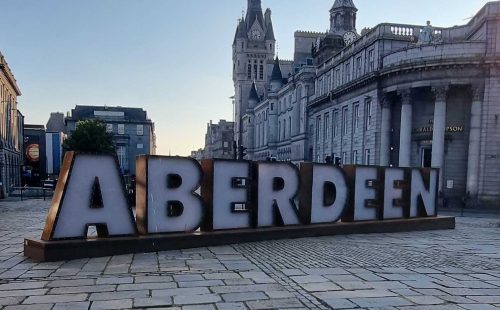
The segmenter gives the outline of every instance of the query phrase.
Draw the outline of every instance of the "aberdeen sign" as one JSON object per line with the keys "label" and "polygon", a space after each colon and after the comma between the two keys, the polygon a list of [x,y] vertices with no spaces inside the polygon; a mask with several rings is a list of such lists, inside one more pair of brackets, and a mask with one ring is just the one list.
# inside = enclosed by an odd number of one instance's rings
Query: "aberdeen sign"
{"label": "aberdeen sign", "polygon": [[[371,166],[346,166],[342,168],[331,165],[304,163],[299,168],[290,163],[216,160],[206,160],[199,163],[191,158],[151,156],[139,156],[136,161],[136,203],[135,214],[128,202],[116,158],[112,156],[81,154],[69,152],[66,156],[41,240],[25,240],[25,255],[39,261],[48,261],[167,250],[273,239],[307,237],[338,234],[388,232],[454,228],[454,218],[437,217],[438,169],[386,168]],[[88,237],[91,226],[98,236]]]}

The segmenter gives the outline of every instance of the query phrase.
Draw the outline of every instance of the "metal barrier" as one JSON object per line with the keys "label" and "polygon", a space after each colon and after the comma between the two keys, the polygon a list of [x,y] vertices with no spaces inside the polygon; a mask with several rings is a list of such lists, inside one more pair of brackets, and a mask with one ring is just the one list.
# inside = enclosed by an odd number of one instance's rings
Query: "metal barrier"
{"label": "metal barrier", "polygon": [[52,198],[54,191],[55,190],[41,187],[13,187],[11,190],[10,196],[13,197],[20,197],[21,201],[28,199],[43,199],[44,201],[48,198]]}

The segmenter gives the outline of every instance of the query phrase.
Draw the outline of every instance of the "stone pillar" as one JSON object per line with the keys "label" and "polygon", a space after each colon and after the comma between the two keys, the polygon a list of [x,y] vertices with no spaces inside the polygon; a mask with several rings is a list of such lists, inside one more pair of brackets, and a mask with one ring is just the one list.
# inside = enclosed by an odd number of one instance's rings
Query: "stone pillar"
{"label": "stone pillar", "polygon": [[475,84],[472,88],[472,100],[470,122],[469,147],[468,159],[467,182],[467,191],[471,197],[477,197],[479,190],[478,191],[480,159],[480,138],[481,118],[482,100],[484,93],[484,88]]}
{"label": "stone pillar", "polygon": [[433,126],[432,156],[432,168],[440,168],[439,181],[439,190],[442,191],[443,189],[443,176],[445,149],[446,118],[446,113],[447,109],[446,104],[446,99],[448,88],[449,87],[442,86],[438,87],[433,87],[432,90],[435,96],[435,104]]}
{"label": "stone pillar", "polygon": [[379,102],[382,110],[381,131],[380,154],[380,166],[385,167],[389,166],[390,162],[390,151],[391,129],[391,104],[386,94],[382,94],[379,98]]}
{"label": "stone pillar", "polygon": [[400,138],[399,163],[399,167],[411,167],[411,152],[412,130],[412,110],[411,89],[407,89],[399,92],[402,101],[401,118]]}

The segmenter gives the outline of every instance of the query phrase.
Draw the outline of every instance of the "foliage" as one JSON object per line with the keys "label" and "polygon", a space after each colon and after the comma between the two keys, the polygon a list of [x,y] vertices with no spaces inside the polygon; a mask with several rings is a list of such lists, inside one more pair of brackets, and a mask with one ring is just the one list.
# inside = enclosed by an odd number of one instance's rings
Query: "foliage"
{"label": "foliage", "polygon": [[63,145],[64,151],[72,151],[88,153],[107,154],[115,154],[115,146],[112,134],[106,131],[106,124],[99,120],[87,120],[78,122],[75,131],[72,132],[70,137],[66,139]]}

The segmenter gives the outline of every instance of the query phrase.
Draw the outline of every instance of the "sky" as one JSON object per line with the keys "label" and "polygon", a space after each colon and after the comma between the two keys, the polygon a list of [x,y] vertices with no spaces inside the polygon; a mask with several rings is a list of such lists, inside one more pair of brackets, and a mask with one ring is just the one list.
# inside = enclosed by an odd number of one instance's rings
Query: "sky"
{"label": "sky", "polygon": [[[232,74],[232,45],[237,22],[246,6],[246,0],[0,0],[0,48],[15,76],[22,93],[18,100],[26,124],[46,124],[51,112],[68,112],[77,105],[100,105],[144,108],[156,126],[158,154],[188,156],[191,151],[203,147],[207,123],[221,119],[232,120],[232,102],[230,98],[234,93]],[[358,9],[357,31],[385,22],[423,25],[429,19],[434,26],[445,27],[465,24],[488,1],[480,0],[422,0],[418,1],[400,0],[353,0]],[[293,59],[293,35],[296,30],[325,31],[329,26],[329,10],[335,0],[262,0],[263,9],[271,8],[275,35],[278,42],[278,52],[281,59]]]}

